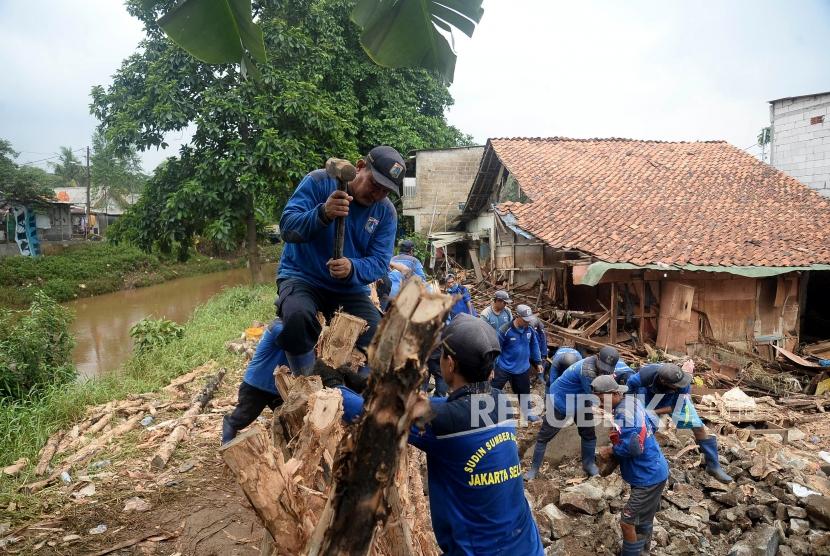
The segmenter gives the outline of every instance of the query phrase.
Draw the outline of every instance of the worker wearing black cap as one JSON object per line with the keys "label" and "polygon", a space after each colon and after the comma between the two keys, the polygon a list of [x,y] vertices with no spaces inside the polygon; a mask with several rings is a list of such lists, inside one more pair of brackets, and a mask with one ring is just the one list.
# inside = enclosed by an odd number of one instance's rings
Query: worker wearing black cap
{"label": "worker wearing black cap", "polygon": [[[366,320],[369,326],[357,341],[357,348],[365,352],[380,320],[380,314],[369,298],[369,285],[386,274],[393,253],[397,221],[396,209],[387,197],[390,192],[400,193],[405,171],[405,164],[400,154],[392,147],[380,146],[372,149],[365,158],[356,162],[357,176],[347,184],[347,191],[338,191],[338,182],[323,169],[316,170],[305,176],[287,203],[280,220],[281,235],[286,243],[281,257],[277,279],[279,294],[275,305],[285,327],[279,338],[279,345],[286,353],[293,374],[307,374],[312,371],[315,359],[314,348],[322,328],[317,318],[318,310],[329,318],[339,309]],[[335,240],[335,219],[345,218],[345,234],[342,258],[333,259]]]}
{"label": "worker wearing black cap", "polygon": [[[544,551],[534,518],[524,494],[516,438],[516,429],[514,420],[498,421],[498,407],[504,407],[499,390],[491,387],[488,379],[500,347],[495,331],[483,321],[461,313],[442,332],[440,362],[441,372],[451,391],[449,398],[431,398],[432,417],[423,431],[413,428],[408,442],[426,453],[430,510],[434,533],[442,554],[463,556],[500,554],[530,556],[543,556]],[[350,423],[362,410],[359,396],[344,389],[344,420]]]}
{"label": "worker wearing black cap", "polygon": [[610,346],[603,346],[598,354],[578,361],[551,383],[546,400],[546,414],[536,440],[531,469],[526,472],[525,477],[529,481],[536,477],[543,461],[547,445],[570,420],[575,419],[581,441],[581,457],[583,469],[587,475],[594,476],[600,474],[595,462],[596,436],[592,408],[594,400],[590,382],[599,375],[612,375],[619,358],[617,350]]}
{"label": "worker wearing black cap", "polygon": [[690,386],[693,378],[691,373],[684,372],[679,366],[669,363],[646,364],[628,379],[627,384],[629,392],[642,398],[645,404],[657,414],[672,414],[673,419],[679,428],[691,428],[700,450],[704,456],[706,472],[721,482],[730,483],[733,479],[720,466],[716,436],[710,434],[697,415],[690,394]]}

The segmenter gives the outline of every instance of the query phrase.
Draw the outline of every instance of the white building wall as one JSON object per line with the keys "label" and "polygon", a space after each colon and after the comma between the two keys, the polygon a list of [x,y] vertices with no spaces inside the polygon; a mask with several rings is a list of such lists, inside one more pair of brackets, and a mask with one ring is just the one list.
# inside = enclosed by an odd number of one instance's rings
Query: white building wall
{"label": "white building wall", "polygon": [[773,101],[770,107],[770,115],[772,127],[772,140],[770,154],[770,163],[776,168],[789,174],[825,196],[830,198],[830,93]]}

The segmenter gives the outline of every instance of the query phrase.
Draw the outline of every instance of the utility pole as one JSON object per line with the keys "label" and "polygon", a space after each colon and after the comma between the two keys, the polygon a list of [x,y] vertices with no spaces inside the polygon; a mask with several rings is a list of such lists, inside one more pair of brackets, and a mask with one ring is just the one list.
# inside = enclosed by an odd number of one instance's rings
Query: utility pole
{"label": "utility pole", "polygon": [[87,179],[86,194],[86,217],[85,238],[88,238],[89,233],[91,210],[90,187],[91,187],[90,172],[90,149],[87,145],[86,152],[86,175]]}

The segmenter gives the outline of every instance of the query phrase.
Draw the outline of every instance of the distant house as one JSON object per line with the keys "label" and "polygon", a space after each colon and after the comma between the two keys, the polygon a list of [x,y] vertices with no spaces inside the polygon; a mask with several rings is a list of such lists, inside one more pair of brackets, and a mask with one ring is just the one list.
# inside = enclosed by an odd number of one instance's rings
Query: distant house
{"label": "distant house", "polygon": [[595,314],[599,341],[646,341],[672,352],[692,352],[703,344],[715,344],[775,357],[776,348],[793,349],[803,337],[830,338],[830,211],[830,202],[793,178],[724,142],[666,142],[617,139],[506,138],[488,140],[462,214],[458,252],[477,253],[492,279],[529,292],[529,298],[545,297],[564,309]]}
{"label": "distant house", "polygon": [[484,147],[479,146],[442,149],[430,149],[415,151],[413,159],[409,163],[409,173],[415,176],[405,178],[403,196],[403,217],[412,219],[411,226],[417,232],[427,234],[455,229],[477,170]]}
{"label": "distant house", "polygon": [[[105,235],[107,227],[125,212],[126,207],[122,207],[113,198],[108,198],[101,192],[96,195],[92,195],[90,211],[91,216],[90,229],[95,230],[96,235]],[[84,235],[86,220],[87,191],[86,187],[62,187],[54,189],[56,197],[60,202],[68,203],[71,207],[73,234],[78,235]],[[132,205],[137,199],[138,195],[131,195],[128,199]]]}
{"label": "distant house", "polygon": [[816,94],[782,98],[770,101],[770,117],[772,133],[770,164],[794,177],[826,197],[830,197],[830,91]]}

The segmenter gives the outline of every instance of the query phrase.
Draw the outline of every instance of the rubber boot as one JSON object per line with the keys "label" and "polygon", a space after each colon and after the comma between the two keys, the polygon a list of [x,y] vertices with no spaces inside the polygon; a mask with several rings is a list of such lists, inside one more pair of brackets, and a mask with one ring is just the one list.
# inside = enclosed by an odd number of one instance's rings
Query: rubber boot
{"label": "rubber boot", "polygon": [[300,354],[291,354],[286,351],[286,357],[293,375],[296,376],[311,376],[316,358],[313,350],[308,352]]}
{"label": "rubber boot", "polygon": [[698,440],[697,443],[701,451],[704,455],[706,472],[720,482],[725,483],[731,483],[734,479],[723,471],[719,463],[717,441],[715,436],[710,436],[702,440]]}
{"label": "rubber boot", "polygon": [[590,477],[599,475],[599,470],[595,462],[595,453],[597,441],[595,439],[589,441],[581,440],[581,453],[582,467],[586,474]]}
{"label": "rubber boot", "polygon": [[534,449],[531,467],[524,475],[524,480],[529,481],[535,479],[539,471],[544,460],[547,444],[548,443],[537,442]]}
{"label": "rubber boot", "polygon": [[644,544],[641,553],[643,556],[647,556],[650,552],[650,548],[653,531],[653,527],[650,523],[649,525],[643,525],[636,527],[636,531],[638,536],[638,540],[643,540]]}
{"label": "rubber boot", "polygon": [[222,432],[221,444],[223,445],[229,442],[235,438],[238,432],[230,423],[226,415],[223,419]]}
{"label": "rubber boot", "polygon": [[644,545],[644,539],[639,539],[636,541],[623,541],[621,556],[640,556],[642,552]]}

